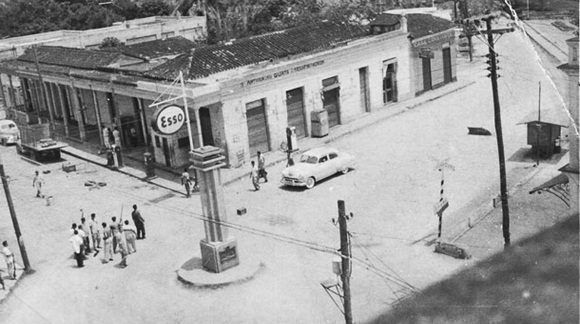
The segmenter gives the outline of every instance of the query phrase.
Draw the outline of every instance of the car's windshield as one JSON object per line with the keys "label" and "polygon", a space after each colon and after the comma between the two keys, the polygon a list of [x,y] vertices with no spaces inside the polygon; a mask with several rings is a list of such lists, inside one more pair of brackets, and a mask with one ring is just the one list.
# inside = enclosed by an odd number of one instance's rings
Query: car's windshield
{"label": "car's windshield", "polygon": [[303,154],[300,159],[300,162],[304,163],[315,164],[319,161],[318,160],[317,157],[305,154]]}

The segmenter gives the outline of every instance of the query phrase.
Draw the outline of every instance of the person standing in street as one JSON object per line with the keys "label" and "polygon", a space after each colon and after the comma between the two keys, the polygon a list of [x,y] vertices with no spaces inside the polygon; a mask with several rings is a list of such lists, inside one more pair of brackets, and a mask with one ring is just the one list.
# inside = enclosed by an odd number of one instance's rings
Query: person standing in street
{"label": "person standing in street", "polygon": [[145,229],[145,224],[144,226],[145,221],[137,207],[136,203],[133,207],[132,218],[137,230],[137,240],[141,239],[145,239],[145,234],[146,236]]}
{"label": "person standing in street", "polygon": [[70,236],[69,242],[71,242],[74,254],[75,259],[79,268],[84,267],[84,254],[83,256],[81,247],[83,243],[83,239],[80,237],[79,233],[76,229],[71,237]]}
{"label": "person standing in street", "polygon": [[255,191],[258,191],[260,189],[259,180],[259,173],[254,161],[251,161],[251,167],[250,178],[255,189]]}
{"label": "person standing in street", "polygon": [[87,242],[88,238],[88,234],[85,231],[82,225],[78,225],[77,230],[77,234],[82,240],[81,247],[80,245],[81,254],[84,256],[89,253],[88,250]]}
{"label": "person standing in street", "polygon": [[120,231],[116,231],[114,235],[118,245],[118,251],[120,252],[122,259],[120,263],[119,264],[120,267],[125,268],[127,265],[127,258],[128,254],[127,243],[122,232]]}
{"label": "person standing in street", "polygon": [[118,147],[122,146],[121,145],[120,131],[119,130],[117,126],[115,126],[112,133],[113,133],[114,145],[116,145]]}
{"label": "person standing in street", "polygon": [[96,253],[98,253],[100,248],[101,248],[100,232],[99,228],[98,223],[96,220],[96,215],[97,214],[93,213],[91,215],[91,219],[88,223],[89,227],[89,231],[93,242],[93,247],[96,251]]}
{"label": "person standing in street", "polygon": [[112,237],[112,244],[113,252],[116,253],[117,253],[117,246],[118,244],[115,233],[119,231],[118,230],[119,225],[117,221],[115,216],[114,215],[111,219],[111,225],[110,225]]}
{"label": "person standing in street", "polygon": [[129,254],[137,252],[136,251],[136,230],[129,224],[129,220],[125,220],[124,223],[123,230],[127,244],[127,249]]}
{"label": "person standing in street", "polygon": [[2,244],[2,251],[1,251],[4,256],[6,262],[8,274],[10,279],[16,279],[16,274],[15,261],[13,252],[9,249],[7,241],[3,241]]}
{"label": "person standing in street", "polygon": [[85,217],[81,217],[81,224],[78,226],[85,232],[85,236],[83,236],[83,243],[85,247],[85,254],[89,254],[91,251],[91,246],[90,242],[92,238],[91,235],[90,228],[87,222]]}
{"label": "person standing in street", "polygon": [[190,198],[191,194],[190,195],[191,189],[190,175],[188,172],[187,168],[185,168],[184,171],[181,176],[181,183],[184,187],[185,186],[186,193],[186,197],[189,198]]}
{"label": "person standing in street", "polygon": [[262,155],[260,151],[257,152],[258,160],[258,182],[259,180],[259,179],[264,178],[265,182],[268,182],[267,176],[267,172],[265,169],[265,158],[263,154]]}
{"label": "person standing in street", "polygon": [[107,228],[107,224],[103,221],[102,226],[103,240],[104,252],[103,259],[102,263],[108,263],[109,261],[113,261],[113,250],[112,243],[113,239],[112,234],[112,230],[109,228]]}
{"label": "person standing in street", "polygon": [[42,177],[39,172],[40,171],[35,171],[35,177],[34,175],[32,186],[37,190],[36,197],[42,198],[44,197],[42,193],[42,187],[44,183],[44,181]]}

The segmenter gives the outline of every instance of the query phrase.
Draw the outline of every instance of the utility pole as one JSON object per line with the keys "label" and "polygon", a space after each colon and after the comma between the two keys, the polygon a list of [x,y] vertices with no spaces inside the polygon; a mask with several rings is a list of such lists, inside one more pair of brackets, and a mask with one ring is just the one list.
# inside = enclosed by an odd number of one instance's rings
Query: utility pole
{"label": "utility pole", "polygon": [[491,22],[494,18],[493,16],[489,16],[482,19],[486,22],[487,39],[489,50],[489,54],[488,54],[490,66],[490,72],[493,96],[496,135],[498,150],[500,177],[500,189],[502,208],[502,225],[504,241],[504,249],[510,246],[510,239],[509,224],[510,226],[509,214],[506,173],[505,160],[502,131],[500,106],[498,92],[498,86],[497,81],[498,77],[497,72],[497,55],[494,48],[493,32]]}
{"label": "utility pole", "polygon": [[9,188],[8,181],[5,174],[3,162],[0,157],[0,177],[2,180],[3,187],[5,194],[14,229],[23,261],[24,265],[24,272],[30,272],[31,270],[30,264],[24,244],[15,211],[12,199]]}
{"label": "utility pole", "polygon": [[353,322],[351,305],[350,286],[350,243],[349,234],[347,228],[347,220],[345,212],[345,204],[343,200],[338,200],[338,219],[340,235],[342,270],[341,276],[343,287],[343,298],[344,308],[345,324],[352,324]]}
{"label": "utility pole", "polygon": [[468,19],[469,13],[467,3],[469,2],[466,0],[461,0],[461,9],[463,18],[464,28],[464,33],[468,40],[469,54],[469,59],[471,63],[473,60],[473,43],[472,45],[473,28],[472,24],[468,21],[465,20]]}

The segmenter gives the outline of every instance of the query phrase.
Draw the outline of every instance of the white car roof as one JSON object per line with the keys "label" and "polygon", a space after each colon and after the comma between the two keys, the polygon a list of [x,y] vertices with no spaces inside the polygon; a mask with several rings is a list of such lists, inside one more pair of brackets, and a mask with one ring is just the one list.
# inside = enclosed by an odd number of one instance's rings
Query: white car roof
{"label": "white car roof", "polygon": [[5,119],[6,120],[0,120],[0,125],[6,125],[15,124],[14,121]]}
{"label": "white car roof", "polygon": [[305,152],[305,154],[318,157],[329,154],[330,153],[337,153],[337,150],[332,148],[322,147],[318,147],[320,148],[315,148]]}

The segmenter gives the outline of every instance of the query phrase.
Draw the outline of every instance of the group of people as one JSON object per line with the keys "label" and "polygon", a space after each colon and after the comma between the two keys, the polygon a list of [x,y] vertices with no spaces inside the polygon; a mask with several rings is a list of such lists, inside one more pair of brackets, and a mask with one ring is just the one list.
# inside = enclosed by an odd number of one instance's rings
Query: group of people
{"label": "group of people", "polygon": [[264,182],[268,182],[267,176],[267,172],[265,169],[265,159],[263,155],[259,150],[257,153],[257,162],[258,160],[257,166],[254,160],[251,161],[251,165],[252,169],[250,173],[250,178],[254,187],[255,191],[258,191],[260,188],[260,179],[264,178]]}
{"label": "group of people", "polygon": [[[15,280],[16,278],[16,272],[14,255],[13,253],[8,246],[8,245],[7,241],[3,241],[2,244],[2,248],[0,251],[4,257],[5,259],[9,279]],[[0,275],[0,286],[1,284],[3,290],[5,290],[5,284],[2,275]]]}
{"label": "group of people", "polygon": [[121,146],[121,137],[120,132],[117,126],[114,127],[112,131],[110,127],[103,126],[102,132],[104,144],[107,149],[111,149],[112,144],[113,145],[117,146]]}
{"label": "group of people", "polygon": [[123,220],[113,216],[110,223],[102,222],[100,225],[96,219],[96,213],[91,213],[89,222],[82,214],[79,224],[73,223],[71,227],[71,235],[69,239],[73,249],[74,257],[79,268],[84,266],[84,260],[92,253],[95,258],[103,248],[103,255],[102,262],[107,263],[114,260],[113,254],[121,253],[121,261],[118,265],[123,268],[127,266],[127,256],[136,252],[136,240],[145,239],[145,221],[142,216],[136,205],[133,205],[132,218],[135,227],[131,226],[129,220]]}

